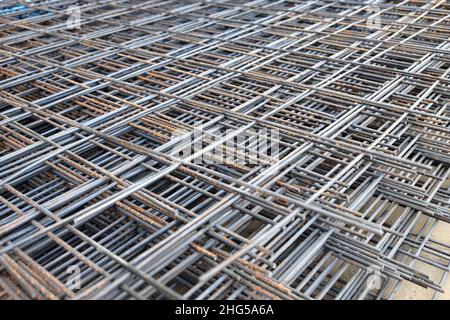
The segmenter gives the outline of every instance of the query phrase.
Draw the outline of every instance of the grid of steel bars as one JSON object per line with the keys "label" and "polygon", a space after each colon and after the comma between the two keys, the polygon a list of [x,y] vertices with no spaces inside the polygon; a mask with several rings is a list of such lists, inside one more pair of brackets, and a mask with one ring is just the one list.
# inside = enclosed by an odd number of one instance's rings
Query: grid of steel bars
{"label": "grid of steel bars", "polygon": [[[437,298],[447,278],[450,262],[450,244],[435,239],[432,234],[439,224],[450,222],[450,4],[444,0],[341,1],[229,0],[206,1],[176,0],[133,0],[97,1],[50,0],[42,1],[0,1],[0,299],[393,299],[404,281],[434,290]],[[204,155],[248,129],[275,132],[278,151],[252,161],[205,161]],[[231,153],[258,154],[262,150],[250,137],[232,144]],[[208,136],[191,156],[179,157],[178,151],[194,143],[193,131],[200,129]],[[75,28],[68,23],[74,5],[81,15],[81,26]],[[79,271],[80,286],[69,286],[73,270]],[[431,269],[440,274],[439,280],[430,276]]]}

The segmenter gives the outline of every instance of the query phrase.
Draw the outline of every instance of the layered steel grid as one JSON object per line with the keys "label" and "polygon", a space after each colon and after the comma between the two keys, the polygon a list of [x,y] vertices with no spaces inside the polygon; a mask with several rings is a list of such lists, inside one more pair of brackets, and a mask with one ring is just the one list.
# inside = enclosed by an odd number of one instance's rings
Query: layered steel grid
{"label": "layered steel grid", "polygon": [[[100,1],[47,0],[43,1],[0,1],[0,299],[392,299],[404,281],[435,290],[436,298],[447,278],[450,262],[450,244],[432,238],[438,223],[450,223],[450,75],[450,4],[444,0],[327,1],[247,0],[192,1],[188,0],[130,0]],[[248,130],[276,130],[279,151],[251,161],[204,161],[203,156]],[[194,153],[182,158],[177,151],[191,145],[194,130],[202,130],[208,137]],[[262,151],[250,138],[233,143],[232,154]],[[72,273],[67,270],[79,270],[80,286],[67,286]],[[81,18],[79,28],[69,24],[74,6]],[[430,268],[441,274],[437,281],[429,275]]]}

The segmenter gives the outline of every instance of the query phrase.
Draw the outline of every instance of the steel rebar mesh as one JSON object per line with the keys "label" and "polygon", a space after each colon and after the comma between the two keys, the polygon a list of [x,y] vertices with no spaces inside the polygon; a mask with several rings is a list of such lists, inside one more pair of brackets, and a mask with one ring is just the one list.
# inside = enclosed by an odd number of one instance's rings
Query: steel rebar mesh
{"label": "steel rebar mesh", "polygon": [[[450,4],[443,0],[330,1],[240,0],[204,1],[169,0],[51,1],[0,1],[0,299],[391,299],[405,280],[441,293],[450,267],[450,244],[436,240],[432,234],[439,223],[450,223],[449,179],[450,167]],[[267,152],[251,137],[237,139],[245,130],[276,132],[277,153]],[[67,287],[71,267],[80,271],[80,288]],[[244,158],[216,162],[215,148]],[[81,14],[81,25],[76,29],[68,23],[73,5]],[[441,279],[432,279],[422,266],[440,271]],[[185,157],[178,154],[195,144],[201,146]],[[195,130],[200,130],[207,139],[196,139]]]}

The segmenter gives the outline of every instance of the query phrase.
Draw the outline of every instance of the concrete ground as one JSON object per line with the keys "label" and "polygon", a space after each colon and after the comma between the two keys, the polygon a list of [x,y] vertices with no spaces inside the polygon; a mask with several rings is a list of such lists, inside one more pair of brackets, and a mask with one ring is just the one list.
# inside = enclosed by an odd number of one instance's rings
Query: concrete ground
{"label": "concrete ground", "polygon": [[[433,298],[434,291],[431,289],[426,289],[412,283],[404,281],[401,286],[394,299],[403,300],[429,300]],[[442,222],[440,222],[437,227],[433,233],[433,238],[446,243],[450,243],[450,224]],[[423,264],[418,263],[417,265],[420,269],[428,274],[434,281],[438,282],[443,274],[435,268],[430,267]],[[450,300],[450,275],[443,287],[446,293],[440,293],[437,298],[439,300]]]}

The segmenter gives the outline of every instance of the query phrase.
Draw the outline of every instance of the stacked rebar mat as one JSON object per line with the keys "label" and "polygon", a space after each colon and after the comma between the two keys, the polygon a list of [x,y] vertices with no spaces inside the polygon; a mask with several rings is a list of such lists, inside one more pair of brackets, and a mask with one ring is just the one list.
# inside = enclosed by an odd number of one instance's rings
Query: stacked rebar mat
{"label": "stacked rebar mat", "polygon": [[231,0],[211,1],[136,0],[96,1],[10,1],[0,1],[0,299],[394,299],[401,285],[408,282],[433,290],[435,299],[446,281],[450,264],[450,244],[434,238],[435,229],[450,221],[450,38],[450,5],[446,0],[340,1]]}

